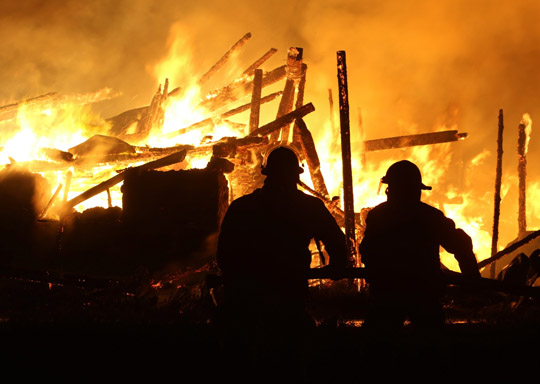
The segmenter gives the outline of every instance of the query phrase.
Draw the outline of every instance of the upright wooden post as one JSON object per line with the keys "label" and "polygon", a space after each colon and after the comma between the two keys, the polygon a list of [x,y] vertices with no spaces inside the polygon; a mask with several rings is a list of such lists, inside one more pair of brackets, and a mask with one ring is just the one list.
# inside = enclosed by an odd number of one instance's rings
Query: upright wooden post
{"label": "upright wooden post", "polygon": [[527,162],[526,158],[528,134],[527,133],[528,123],[524,118],[519,125],[518,130],[518,168],[519,186],[518,219],[518,237],[521,238],[525,236],[526,230],[526,168]]}
{"label": "upright wooden post", "polygon": [[[288,52],[286,70],[286,80],[281,101],[277,111],[276,119],[288,113],[292,110],[294,104],[295,94],[300,77],[301,79],[302,71],[303,49],[296,47],[291,47]],[[281,141],[288,141],[289,123],[282,128],[281,137]],[[280,140],[280,131],[275,131],[270,137],[270,142],[274,142]]]}
{"label": "upright wooden post", "polygon": [[262,80],[263,73],[261,69],[255,69],[253,84],[252,96],[251,101],[251,106],[249,126],[249,134],[255,130],[259,127],[260,106],[261,102]]}
{"label": "upright wooden post", "polygon": [[[491,257],[497,253],[497,249],[499,230],[500,204],[501,198],[502,165],[503,147],[503,132],[504,128],[503,111],[502,109],[499,110],[498,125],[497,152],[496,172],[494,204],[494,211],[493,230],[491,250]],[[496,269],[495,262],[492,262],[490,270],[490,277],[495,278]]]}
{"label": "upright wooden post", "polygon": [[342,165],[343,169],[343,188],[344,200],[345,222],[345,227],[347,246],[349,253],[349,260],[353,267],[357,264],[356,253],[354,203],[352,173],[350,134],[349,108],[346,60],[346,55],[345,51],[337,51],[337,63],[339,94],[340,128],[341,136]]}

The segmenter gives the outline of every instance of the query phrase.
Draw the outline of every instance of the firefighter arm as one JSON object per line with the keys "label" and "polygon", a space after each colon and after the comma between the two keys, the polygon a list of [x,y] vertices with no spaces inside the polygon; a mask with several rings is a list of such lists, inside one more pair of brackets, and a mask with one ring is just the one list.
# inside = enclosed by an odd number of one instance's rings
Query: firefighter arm
{"label": "firefighter arm", "polygon": [[473,245],[471,237],[463,230],[455,227],[455,223],[452,220],[445,218],[445,231],[446,235],[443,240],[442,245],[447,251],[453,254],[459,265],[461,272],[464,274],[472,276],[480,276],[477,260],[473,250]]}

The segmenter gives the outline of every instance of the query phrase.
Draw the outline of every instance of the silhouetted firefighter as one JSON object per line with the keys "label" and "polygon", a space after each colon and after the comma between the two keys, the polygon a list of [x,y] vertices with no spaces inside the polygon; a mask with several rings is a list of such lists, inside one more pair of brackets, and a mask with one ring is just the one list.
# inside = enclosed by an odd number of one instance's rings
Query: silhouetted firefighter
{"label": "silhouetted firefighter", "polygon": [[421,192],[432,188],[423,184],[420,171],[414,163],[404,160],[391,165],[380,182],[387,184],[387,201],[371,209],[366,218],[366,229],[359,250],[366,268],[372,305],[365,321],[365,327],[400,328],[408,317],[412,325],[423,328],[440,327],[446,322],[441,302],[445,286],[442,275],[439,252],[441,246],[456,258],[462,273],[476,277],[480,277],[471,239],[462,229],[456,228],[454,221],[448,218],[439,210],[421,201]]}
{"label": "silhouetted firefighter", "polygon": [[269,375],[278,372],[297,372],[307,356],[305,341],[315,325],[306,310],[308,287],[307,275],[311,262],[310,241],[315,238],[323,243],[330,257],[328,268],[338,271],[345,267],[347,253],[344,234],[322,201],[297,189],[299,177],[303,170],[294,151],[286,147],[278,147],[269,154],[261,172],[266,176],[263,187],[232,202],[223,220],[218,243],[217,260],[224,279],[224,320],[226,344],[233,349],[226,349],[229,360],[234,359],[232,353],[237,352],[246,360],[237,360],[232,368],[237,374],[254,362],[259,373],[263,368],[257,364],[264,363],[264,374]]}

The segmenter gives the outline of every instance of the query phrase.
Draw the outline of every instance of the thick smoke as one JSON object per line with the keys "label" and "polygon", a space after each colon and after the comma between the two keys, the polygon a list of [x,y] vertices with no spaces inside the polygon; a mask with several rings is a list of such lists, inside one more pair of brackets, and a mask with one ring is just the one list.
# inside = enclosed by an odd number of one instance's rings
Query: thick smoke
{"label": "thick smoke", "polygon": [[[529,113],[534,124],[529,149],[529,181],[538,181],[539,177],[534,165],[538,163],[540,140],[536,139],[535,122],[540,116],[540,76],[537,69],[540,63],[540,31],[537,22],[540,12],[540,3],[534,0],[493,1],[485,0],[423,0],[247,1],[104,0],[87,2],[72,0],[28,0],[23,2],[10,0],[0,2],[0,100],[2,104],[50,92],[74,93],[89,92],[108,87],[122,93],[121,97],[95,105],[105,117],[148,104],[162,79],[156,79],[154,68],[168,53],[172,25],[182,25],[188,35],[193,67],[201,74],[210,68],[232,44],[249,31],[253,36],[243,49],[239,59],[246,66],[272,47],[279,50],[263,67],[268,70],[284,63],[289,46],[303,47],[308,69],[305,101],[313,102],[317,110],[305,119],[317,138],[321,138],[328,125],[317,125],[329,118],[328,89],[337,94],[336,51],[346,50],[347,58],[353,140],[359,140],[357,111],[361,108],[365,139],[370,139],[407,134],[429,132],[446,127],[468,133],[467,140],[455,144],[455,163],[462,168],[457,174],[464,174],[473,159],[484,152],[481,171],[473,179],[483,193],[491,197],[494,185],[498,109],[503,109],[505,118],[504,157],[504,172],[515,176],[517,165],[517,128],[523,113]],[[515,210],[515,201],[509,201],[510,211]]]}

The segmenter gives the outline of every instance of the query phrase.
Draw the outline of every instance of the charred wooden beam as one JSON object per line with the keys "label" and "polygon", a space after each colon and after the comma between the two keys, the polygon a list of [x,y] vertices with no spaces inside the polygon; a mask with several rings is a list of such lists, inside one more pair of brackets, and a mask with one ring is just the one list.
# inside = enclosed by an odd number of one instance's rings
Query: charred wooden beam
{"label": "charred wooden beam", "polygon": [[[307,65],[304,63],[302,63],[302,72],[297,88],[297,94],[295,104],[295,108],[297,109],[302,106],[304,102],[304,98],[306,79]],[[297,126],[296,120],[293,127],[293,136],[292,140],[295,145],[299,145],[301,139],[299,130]],[[287,135],[288,138],[288,132]]]}
{"label": "charred wooden beam", "polygon": [[[291,47],[288,52],[286,70],[287,75],[282,98],[277,112],[276,119],[291,111],[293,107],[296,89],[298,83],[302,75],[302,70],[303,48]],[[281,136],[281,140],[285,142],[288,141],[289,131],[290,124],[286,124],[282,129]],[[274,131],[269,141],[274,142],[278,140],[280,135],[280,131]]]}
{"label": "charred wooden beam", "polygon": [[450,131],[445,131],[421,134],[410,135],[402,136],[371,140],[367,140],[363,142],[365,152],[391,149],[424,145],[438,144],[441,143],[452,142],[465,139],[467,137],[467,133],[460,133],[456,130],[448,130]]}
{"label": "charred wooden beam", "polygon": [[161,85],[159,86],[157,91],[152,100],[150,105],[143,115],[137,126],[136,134],[141,136],[141,139],[145,137],[154,129],[160,129],[163,125],[164,122],[165,106],[168,96],[168,79],[166,79],[162,89]]}
{"label": "charred wooden beam", "polygon": [[[491,256],[495,255],[497,251],[498,238],[499,234],[499,224],[500,212],[501,194],[502,172],[503,143],[504,120],[502,108],[499,112],[498,123],[497,150],[496,176],[495,183],[494,210],[493,231],[491,249]],[[492,262],[490,274],[491,278],[495,278],[495,268],[496,264]]]}
{"label": "charred wooden beam", "polygon": [[526,131],[528,123],[523,119],[518,128],[518,144],[517,148],[518,156],[518,198],[518,233],[519,237],[523,237],[526,232],[526,175],[527,157],[526,159],[528,135]]}
{"label": "charred wooden beam", "polygon": [[343,175],[344,208],[345,212],[345,227],[347,246],[349,253],[350,263],[354,266],[360,262],[356,259],[355,222],[352,171],[350,137],[349,104],[346,59],[346,55],[345,51],[337,51],[337,73],[339,92],[340,126],[341,128],[341,143]]}
{"label": "charred wooden beam", "polygon": [[255,130],[259,127],[260,108],[261,102],[262,82],[262,78],[263,72],[259,69],[255,69],[254,75],[252,95],[250,109],[249,132],[253,132]]}
{"label": "charred wooden beam", "polygon": [[[69,210],[86,200],[100,193],[124,180],[126,173],[125,171],[95,186],[76,197],[66,202],[65,209]],[[185,149],[157,160],[149,162],[140,166],[132,168],[133,170],[142,171],[151,170],[171,165],[183,161],[186,156],[187,151]]]}
{"label": "charred wooden beam", "polygon": [[[199,106],[204,108],[209,111],[212,111],[222,107],[228,103],[233,102],[251,93],[252,87],[253,77],[248,77],[244,76],[243,78],[233,82],[227,86],[219,90],[211,92],[206,99],[199,104]],[[264,73],[262,83],[263,88],[279,81],[286,77],[286,66],[282,65],[269,72]]]}
{"label": "charred wooden beam", "polygon": [[228,62],[231,57],[251,38],[251,33],[246,33],[243,37],[236,42],[205,74],[199,79],[199,85],[205,82]]}
{"label": "charred wooden beam", "polygon": [[483,260],[478,263],[478,268],[482,268],[490,264],[504,256],[513,252],[534,239],[540,236],[540,230],[536,230],[538,231],[533,232],[519,240],[513,243],[503,250],[499,251],[494,255],[489,258]]}
{"label": "charred wooden beam", "polygon": [[263,136],[268,135],[278,129],[281,129],[284,125],[289,124],[295,120],[302,118],[316,109],[311,102],[305,105],[265,125],[250,133],[249,136]]}
{"label": "charred wooden beam", "polygon": [[[217,117],[209,118],[202,120],[191,125],[169,133],[165,135],[168,138],[173,138],[185,133],[208,126],[213,125],[215,120],[221,120],[249,110],[251,107],[251,103],[248,103],[233,109],[222,114]],[[283,92],[279,91],[261,98],[260,100],[260,104],[264,104],[272,101],[281,96]]]}
{"label": "charred wooden beam", "polygon": [[244,71],[243,74],[244,75],[250,76],[254,74],[255,70],[258,68],[274,54],[278,51],[276,50],[278,49],[272,48],[270,50],[265,53],[262,57],[257,60]]}
{"label": "charred wooden beam", "polygon": [[323,196],[328,199],[329,195],[320,167],[320,161],[318,156],[313,138],[303,119],[296,119],[296,125],[300,134],[300,144],[306,159],[311,178],[316,191]]}

